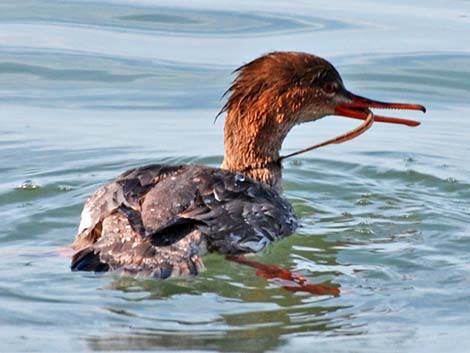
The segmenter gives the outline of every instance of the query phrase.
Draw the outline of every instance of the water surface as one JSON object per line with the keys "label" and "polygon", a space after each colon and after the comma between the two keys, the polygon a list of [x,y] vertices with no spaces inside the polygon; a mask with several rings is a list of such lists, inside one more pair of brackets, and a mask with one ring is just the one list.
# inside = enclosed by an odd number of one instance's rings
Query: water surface
{"label": "water surface", "polygon": [[[357,5],[350,2],[304,1],[245,1],[239,2],[171,1],[32,1],[0,2],[0,219],[0,351],[104,351],[323,352],[470,352],[470,256],[470,48],[465,40],[470,34],[470,2],[464,1],[437,2],[367,1]],[[286,163],[284,187],[304,226],[293,236],[266,249],[256,259],[294,269],[313,282],[326,282],[342,288],[341,297],[293,294],[254,276],[254,271],[211,255],[205,259],[207,271],[197,278],[164,281],[70,272],[66,246],[73,240],[84,200],[102,183],[129,168],[148,163],[197,163],[215,166],[221,163],[223,119],[212,122],[223,103],[221,96],[232,79],[232,69],[271,50],[301,50],[326,57],[339,69],[348,88],[360,94],[383,100],[411,101],[427,105],[428,114],[406,113],[406,117],[423,119],[419,129],[376,124],[368,133],[347,144],[328,147]],[[354,127],[357,122],[330,116],[318,122],[295,128],[284,144],[284,153],[306,146]]]}

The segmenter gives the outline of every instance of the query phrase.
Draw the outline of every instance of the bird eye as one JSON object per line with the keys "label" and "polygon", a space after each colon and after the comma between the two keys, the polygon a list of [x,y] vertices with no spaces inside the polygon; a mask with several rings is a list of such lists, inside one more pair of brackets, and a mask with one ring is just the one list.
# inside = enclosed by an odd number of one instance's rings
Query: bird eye
{"label": "bird eye", "polygon": [[338,88],[338,85],[335,83],[326,83],[323,87],[323,91],[327,94],[332,94],[336,92]]}

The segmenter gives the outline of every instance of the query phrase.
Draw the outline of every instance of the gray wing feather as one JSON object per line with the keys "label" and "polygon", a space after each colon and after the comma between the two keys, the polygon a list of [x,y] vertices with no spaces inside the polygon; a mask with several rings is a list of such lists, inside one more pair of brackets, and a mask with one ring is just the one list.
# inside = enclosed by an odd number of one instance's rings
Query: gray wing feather
{"label": "gray wing feather", "polygon": [[[98,189],[86,203],[83,212],[77,239],[72,245],[76,250],[92,247],[97,251],[107,251],[99,256],[107,263],[112,263],[114,268],[119,263],[129,263],[129,255],[137,252],[158,258],[164,252],[156,249],[181,244],[183,239],[197,236],[197,242],[203,241],[208,250],[228,254],[259,251],[270,242],[289,235],[296,229],[297,223],[293,209],[283,197],[266,185],[256,182],[243,175],[225,170],[194,165],[176,166],[151,165],[130,170]],[[102,225],[110,217],[114,218],[119,214],[118,219],[126,219],[126,227],[130,227],[133,240],[123,245],[118,244],[120,238],[117,234],[128,231],[113,232]],[[133,244],[134,250],[126,249]]]}
{"label": "gray wing feather", "polygon": [[148,166],[132,169],[122,174],[112,181],[99,188],[95,192],[85,204],[82,213],[77,238],[72,245],[73,248],[77,249],[95,242],[100,235],[100,228],[102,223],[105,218],[115,212],[121,207],[133,210],[140,213],[140,206],[141,198],[155,185],[161,180],[171,175],[175,175],[184,167],[178,166],[150,165]]}

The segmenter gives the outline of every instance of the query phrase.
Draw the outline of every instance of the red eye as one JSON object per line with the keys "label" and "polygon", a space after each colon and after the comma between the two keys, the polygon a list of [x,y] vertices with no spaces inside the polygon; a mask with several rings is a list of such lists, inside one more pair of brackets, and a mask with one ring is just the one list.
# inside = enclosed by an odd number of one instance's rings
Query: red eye
{"label": "red eye", "polygon": [[327,94],[332,94],[336,92],[338,87],[336,83],[326,83],[323,88],[324,92]]}

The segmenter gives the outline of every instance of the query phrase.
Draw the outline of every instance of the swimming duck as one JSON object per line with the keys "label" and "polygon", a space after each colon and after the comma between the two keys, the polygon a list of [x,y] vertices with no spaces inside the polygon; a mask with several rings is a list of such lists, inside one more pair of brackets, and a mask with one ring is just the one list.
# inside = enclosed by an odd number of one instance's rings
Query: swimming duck
{"label": "swimming duck", "polygon": [[[71,246],[75,251],[70,268],[75,271],[121,271],[125,273],[143,273],[159,278],[184,275],[197,275],[204,267],[200,257],[209,252],[216,252],[229,256],[259,252],[270,243],[288,236],[296,230],[298,223],[293,209],[281,192],[282,168],[281,146],[289,131],[298,124],[314,121],[328,115],[338,115],[367,121],[363,131],[374,121],[416,126],[420,123],[410,120],[371,115],[369,108],[407,109],[426,111],[423,106],[414,104],[384,103],[357,96],[347,91],[337,70],[327,61],[317,56],[299,52],[273,52],[260,57],[236,69],[237,77],[228,90],[229,98],[220,113],[226,113],[224,132],[224,157],[221,168],[193,165],[150,165],[129,170],[98,189],[84,205],[77,237]],[[360,134],[356,133],[327,143],[340,142]]]}

